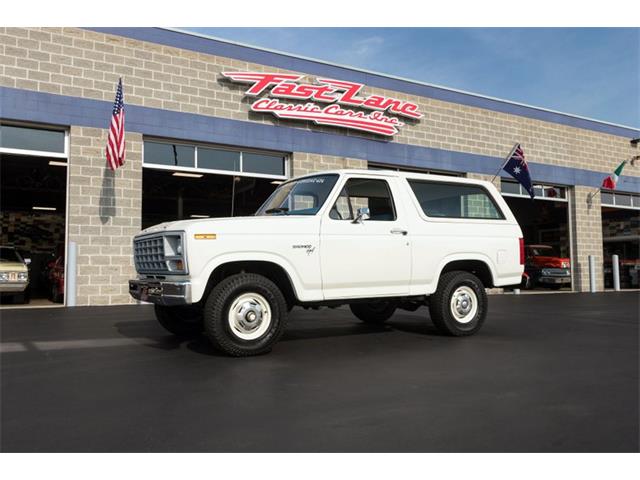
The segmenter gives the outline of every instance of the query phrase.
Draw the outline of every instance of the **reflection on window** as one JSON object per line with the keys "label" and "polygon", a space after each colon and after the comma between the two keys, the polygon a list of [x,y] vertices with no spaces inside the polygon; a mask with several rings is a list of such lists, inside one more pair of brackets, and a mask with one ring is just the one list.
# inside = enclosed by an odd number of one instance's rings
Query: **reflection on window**
{"label": "reflection on window", "polygon": [[65,153],[65,132],[7,125],[0,125],[0,147],[7,148],[37,151],[60,153]]}
{"label": "reflection on window", "polygon": [[276,175],[284,175],[284,160],[282,156],[277,156],[243,152],[243,171],[246,172],[267,174]]}
{"label": "reflection on window", "polygon": [[396,219],[393,201],[391,195],[387,182],[383,180],[355,178],[351,178],[346,183],[341,192],[339,197],[329,213],[330,217],[336,220],[354,220],[359,208],[369,208],[371,221],[392,221]]}
{"label": "reflection on window", "polygon": [[205,170],[217,170],[233,172],[238,172],[285,177],[286,154],[250,152],[228,148],[217,148],[205,146],[182,144],[173,144],[169,142],[145,140],[144,145],[144,163],[148,165],[154,164],[167,166],[197,168]]}
{"label": "reflection on window", "polygon": [[206,148],[198,148],[198,168],[214,169],[219,170],[240,171],[240,151],[235,151]]}
{"label": "reflection on window", "polygon": [[153,164],[168,165],[180,167],[195,167],[195,150],[194,146],[153,142],[144,142],[144,163]]}
{"label": "reflection on window", "polygon": [[488,193],[481,186],[412,180],[408,180],[411,187],[414,192],[419,203],[425,214],[432,217],[489,219],[503,219],[504,217]]}

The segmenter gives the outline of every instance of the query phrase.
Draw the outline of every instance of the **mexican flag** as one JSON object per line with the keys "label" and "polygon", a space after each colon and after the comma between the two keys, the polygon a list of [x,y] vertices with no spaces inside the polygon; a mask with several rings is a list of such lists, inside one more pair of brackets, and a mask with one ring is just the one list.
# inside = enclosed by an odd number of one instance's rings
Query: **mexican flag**
{"label": "mexican flag", "polygon": [[625,160],[618,166],[612,174],[605,178],[602,184],[602,188],[606,189],[615,190],[617,183],[625,165],[628,162]]}

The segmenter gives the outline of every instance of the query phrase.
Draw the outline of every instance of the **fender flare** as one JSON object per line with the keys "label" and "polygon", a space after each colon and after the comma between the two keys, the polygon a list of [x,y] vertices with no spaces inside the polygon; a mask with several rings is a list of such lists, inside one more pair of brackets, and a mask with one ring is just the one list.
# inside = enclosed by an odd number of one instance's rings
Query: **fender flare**
{"label": "fender flare", "polygon": [[266,252],[254,251],[242,251],[224,254],[214,257],[209,260],[198,274],[198,278],[201,280],[194,291],[194,296],[193,301],[199,301],[204,293],[205,289],[210,277],[217,268],[225,264],[235,262],[266,262],[274,264],[282,268],[289,278],[295,296],[299,299],[300,293],[304,290],[300,278],[292,264],[288,260],[281,256],[276,254]]}
{"label": "fender flare", "polygon": [[452,254],[444,257],[438,265],[435,288],[439,280],[445,267],[449,264],[456,261],[479,261],[483,263],[488,267],[491,278],[494,285],[497,277],[495,266],[492,260],[487,255],[475,252],[477,253],[462,253]]}

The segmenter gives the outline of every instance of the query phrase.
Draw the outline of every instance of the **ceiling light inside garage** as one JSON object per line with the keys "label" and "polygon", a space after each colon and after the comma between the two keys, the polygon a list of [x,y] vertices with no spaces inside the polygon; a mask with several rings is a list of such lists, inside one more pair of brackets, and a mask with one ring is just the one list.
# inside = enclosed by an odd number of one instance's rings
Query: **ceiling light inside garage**
{"label": "ceiling light inside garage", "polygon": [[48,162],[50,166],[67,166],[67,162],[59,161],[54,161],[52,160]]}
{"label": "ceiling light inside garage", "polygon": [[55,211],[58,209],[55,207],[35,206],[33,206],[32,209],[35,210],[51,211]]}
{"label": "ceiling light inside garage", "polygon": [[198,178],[204,177],[203,176],[203,174],[199,174],[180,172],[175,172],[171,175],[181,177]]}
{"label": "ceiling light inside garage", "polygon": [[190,218],[209,218],[209,215],[203,215],[194,214],[190,215]]}

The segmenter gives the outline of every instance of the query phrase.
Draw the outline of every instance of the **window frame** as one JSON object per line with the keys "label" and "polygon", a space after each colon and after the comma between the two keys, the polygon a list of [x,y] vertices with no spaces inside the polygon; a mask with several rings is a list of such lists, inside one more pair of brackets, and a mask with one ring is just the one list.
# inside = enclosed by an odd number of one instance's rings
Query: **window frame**
{"label": "window frame", "polygon": [[11,127],[25,128],[29,129],[54,131],[64,133],[64,152],[59,152],[36,150],[31,150],[18,148],[0,147],[0,154],[6,154],[28,156],[45,157],[68,160],[69,154],[69,129],[64,127],[51,125],[16,122],[12,122],[0,120],[0,125]]}
{"label": "window frame", "polygon": [[[615,190],[601,189],[600,192],[601,207],[606,207],[619,209],[636,210],[640,210],[640,195],[628,192],[620,192]],[[629,197],[632,205],[616,205],[616,196],[623,197]],[[611,195],[614,203],[606,203],[602,202],[602,195],[603,193]]]}
{"label": "window frame", "polygon": [[[489,190],[485,186],[473,183],[461,182],[452,182],[418,178],[406,176],[405,180],[413,198],[416,207],[420,215],[431,221],[451,221],[464,222],[473,221],[486,222],[505,221],[507,218],[504,212]],[[434,216],[428,215],[424,210],[411,184],[412,181],[421,183],[458,186],[471,186],[482,190],[494,206],[500,216],[499,218],[487,217],[470,217]]]}
{"label": "window frame", "polygon": [[[536,195],[535,200],[551,201],[568,203],[568,187],[562,185],[540,184],[533,184],[534,192],[536,188],[542,188],[543,193],[546,188],[562,189],[564,193],[564,198],[557,197],[553,197],[541,196]],[[504,192],[502,191],[500,192],[502,196],[506,197],[525,198],[529,199],[530,197],[529,193],[525,191],[521,184],[515,181],[509,181],[501,178],[501,183],[506,183],[519,186],[519,193]]]}
{"label": "window frame", "polygon": [[[393,222],[398,220],[398,212],[395,203],[392,190],[388,180],[385,178],[380,178],[361,176],[347,176],[339,189],[337,195],[327,212],[327,216],[330,220],[342,222],[346,221],[353,222],[356,218],[344,219],[331,218],[331,212],[337,203],[343,190],[347,189],[347,198],[351,198],[348,192],[347,184],[351,180],[362,180],[381,181],[385,183],[391,202],[394,218],[390,220],[377,220],[369,218],[364,222]],[[350,201],[349,202],[349,208],[351,215],[355,215],[356,210],[354,211]],[[358,199],[363,197],[354,197]]]}
{"label": "window frame", "polygon": [[[243,177],[264,178],[276,180],[288,180],[289,178],[291,155],[289,153],[258,149],[237,147],[199,142],[192,142],[181,140],[151,137],[144,137],[142,148],[142,167],[161,170],[167,170],[179,172],[224,175]],[[161,143],[163,144],[189,146],[194,147],[194,167],[189,167],[169,165],[157,164],[144,161],[144,146],[145,142]],[[240,160],[239,162],[240,170],[229,170],[202,168],[198,166],[198,147],[206,149],[221,150],[240,153]],[[242,156],[243,152],[283,158],[283,174],[281,175],[258,173],[243,171],[243,160]]]}

